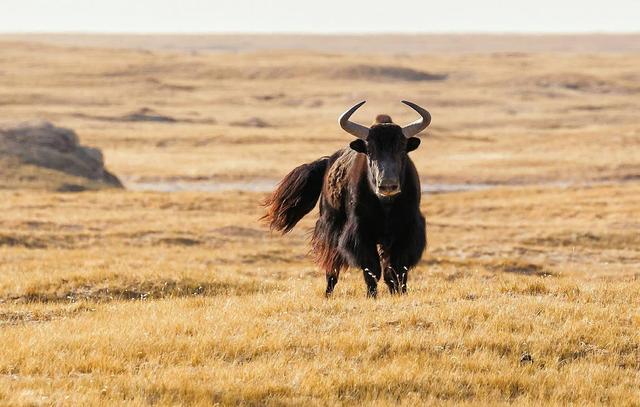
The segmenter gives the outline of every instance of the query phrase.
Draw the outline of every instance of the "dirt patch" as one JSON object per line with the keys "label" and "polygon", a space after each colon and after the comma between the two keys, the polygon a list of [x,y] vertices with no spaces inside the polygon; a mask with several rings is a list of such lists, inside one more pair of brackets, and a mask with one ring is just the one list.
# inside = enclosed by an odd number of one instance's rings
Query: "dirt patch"
{"label": "dirt patch", "polygon": [[14,311],[0,312],[0,326],[7,325],[17,325],[31,323],[38,323],[47,322],[59,319],[70,318],[88,312],[92,312],[96,309],[85,305],[77,304],[68,309],[61,309],[52,311],[42,312],[18,311]]}
{"label": "dirt patch", "polygon": [[443,277],[448,280],[454,280],[465,277],[464,270],[476,270],[480,269],[493,273],[498,272],[519,274],[521,275],[547,277],[555,276],[555,273],[538,264],[528,262],[516,259],[497,259],[494,261],[488,261],[472,259],[460,259],[444,257],[430,257],[425,260],[426,265],[433,265],[442,267],[444,269],[451,269],[456,270],[454,274]]}
{"label": "dirt patch", "polygon": [[266,236],[266,232],[265,231],[252,228],[243,227],[235,226],[227,226],[225,227],[217,228],[211,231],[217,234],[227,237],[234,237],[245,238],[249,237],[254,238],[258,238]]}
{"label": "dirt patch", "polygon": [[58,192],[82,192],[87,190],[88,188],[85,186],[77,184],[73,184],[65,183],[56,188],[57,193]]}
{"label": "dirt patch", "polygon": [[[289,65],[279,65],[260,67],[247,71],[219,70],[211,74],[222,79],[274,80],[283,79],[308,78],[312,77],[333,80],[385,81],[405,81],[409,82],[424,81],[443,81],[449,78],[447,73],[431,73],[407,67],[400,67],[392,65],[364,64],[355,64],[338,66],[334,65],[325,65],[324,63],[305,67],[293,67]],[[280,94],[275,97],[282,97]]]}
{"label": "dirt patch", "polygon": [[218,122],[212,118],[193,119],[195,118],[178,118],[165,114],[160,113],[150,108],[143,107],[139,109],[120,116],[112,116],[94,115],[82,113],[76,113],[72,115],[75,117],[85,119],[121,123],[153,123],[166,124],[183,123],[206,124],[215,124]]}
{"label": "dirt patch", "polygon": [[106,282],[97,282],[89,284],[75,284],[61,282],[57,285],[57,289],[53,291],[47,286],[32,288],[26,293],[7,296],[1,299],[19,303],[29,303],[38,302],[42,303],[87,301],[106,302],[121,300],[142,300],[159,299],[171,297],[232,295],[248,295],[261,292],[271,291],[275,288],[268,284],[254,281],[240,282],[206,281],[198,281],[190,279],[175,280],[171,279],[134,282],[130,283]]}
{"label": "dirt patch", "polygon": [[87,233],[42,233],[34,234],[30,232],[19,232],[8,234],[10,233],[0,233],[0,247],[4,246],[13,247],[21,247],[29,249],[43,249],[50,248],[65,249],[86,247],[97,243],[99,236]]}
{"label": "dirt patch", "polygon": [[39,248],[47,248],[47,243],[41,239],[37,238],[33,236],[23,235],[14,235],[0,234],[0,247],[4,246],[13,247],[22,247],[34,249]]}
{"label": "dirt patch", "polygon": [[78,249],[90,247],[105,246],[116,240],[132,246],[141,247],[170,246],[181,246],[185,247],[198,246],[214,247],[224,243],[223,239],[214,237],[198,238],[176,235],[170,235],[160,232],[126,233],[111,234],[98,232],[92,233],[68,230],[64,233],[44,232],[36,233],[26,230],[14,232],[0,232],[0,247],[20,247],[28,249]]}
{"label": "dirt patch", "polygon": [[571,90],[580,92],[599,93],[627,93],[635,90],[626,87],[613,81],[586,74],[576,73],[555,73],[527,78],[519,82],[519,84],[532,85],[540,88],[551,89],[560,89]]}
{"label": "dirt patch", "polygon": [[591,249],[605,249],[626,250],[624,249],[636,250],[640,245],[640,234],[636,233],[614,234],[596,234],[587,232],[583,233],[559,234],[527,240],[525,244],[539,245],[555,247],[579,247]]}
{"label": "dirt patch", "polygon": [[357,80],[383,80],[406,81],[414,82],[417,81],[443,81],[448,78],[448,74],[436,74],[405,67],[401,67],[381,65],[356,65],[335,69],[331,76],[335,78]]}
{"label": "dirt patch", "polygon": [[273,93],[267,94],[255,95],[254,98],[255,99],[259,101],[271,101],[284,98],[287,94],[280,92],[278,93]]}
{"label": "dirt patch", "polygon": [[265,250],[252,254],[246,254],[241,256],[241,260],[242,264],[258,264],[266,262],[272,262],[293,263],[298,262],[308,257],[304,255],[297,255],[293,254],[289,251],[277,249],[273,249],[271,250]]}
{"label": "dirt patch", "polygon": [[489,269],[507,273],[512,273],[530,276],[549,276],[553,274],[546,270],[542,265],[520,261],[519,260],[507,259],[508,260],[503,260],[496,263],[491,263],[487,265]]}
{"label": "dirt patch", "polygon": [[201,240],[189,238],[181,237],[170,237],[168,238],[161,238],[157,240],[157,244],[163,245],[174,246],[197,246],[203,244]]}
{"label": "dirt patch", "polygon": [[170,123],[174,123],[178,121],[171,116],[160,114],[149,108],[144,107],[138,110],[125,115],[121,119],[122,121],[135,122],[151,122]]}
{"label": "dirt patch", "polygon": [[500,288],[500,292],[507,294],[538,296],[545,295],[549,295],[554,294],[547,286],[546,281],[542,280],[529,280],[527,281],[523,280],[515,283],[508,283],[504,285]]}
{"label": "dirt patch", "polygon": [[251,118],[244,120],[231,122],[230,125],[240,127],[245,127],[262,128],[271,127],[273,126],[266,121],[258,117],[251,117]]}

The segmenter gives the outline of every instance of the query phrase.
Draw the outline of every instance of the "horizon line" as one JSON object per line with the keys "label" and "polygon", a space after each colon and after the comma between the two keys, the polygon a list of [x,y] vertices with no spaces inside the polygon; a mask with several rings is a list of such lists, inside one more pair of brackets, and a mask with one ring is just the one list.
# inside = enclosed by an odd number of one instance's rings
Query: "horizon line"
{"label": "horizon line", "polygon": [[504,35],[521,36],[577,36],[600,35],[640,35],[640,30],[634,31],[605,31],[601,30],[585,31],[464,31],[417,31],[413,32],[405,31],[363,31],[355,32],[345,31],[325,32],[303,31],[219,31],[105,31],[70,30],[66,31],[0,31],[0,35],[114,35],[147,36],[153,35],[164,36],[184,36],[217,35],[222,36],[227,35],[240,36],[244,35],[259,36],[299,35],[310,36],[360,36],[383,35],[395,36],[444,35],[473,35],[500,36]]}

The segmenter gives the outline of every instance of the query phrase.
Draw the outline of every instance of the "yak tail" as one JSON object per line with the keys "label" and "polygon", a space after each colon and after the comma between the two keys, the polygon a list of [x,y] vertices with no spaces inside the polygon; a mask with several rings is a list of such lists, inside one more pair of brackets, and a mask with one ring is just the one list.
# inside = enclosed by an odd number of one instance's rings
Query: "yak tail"
{"label": "yak tail", "polygon": [[313,162],[299,166],[290,172],[278,185],[275,191],[262,203],[267,209],[267,213],[261,218],[269,224],[271,229],[287,233],[308,213],[315,207],[321,193],[325,172],[329,161],[329,157],[323,157]]}

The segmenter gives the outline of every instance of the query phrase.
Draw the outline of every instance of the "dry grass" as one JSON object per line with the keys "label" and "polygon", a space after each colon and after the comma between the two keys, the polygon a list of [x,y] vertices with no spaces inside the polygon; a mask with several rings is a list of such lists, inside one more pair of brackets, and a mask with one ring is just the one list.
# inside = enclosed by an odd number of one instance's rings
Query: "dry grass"
{"label": "dry grass", "polygon": [[[128,180],[275,180],[295,165],[343,146],[350,139],[336,129],[335,116],[353,101],[366,96],[371,101],[357,119],[367,122],[383,109],[402,122],[414,117],[394,101],[410,97],[430,108],[434,117],[433,127],[414,157],[422,175],[432,182],[483,182],[507,184],[483,191],[425,195],[422,208],[428,219],[429,252],[410,275],[409,296],[393,297],[383,291],[376,301],[367,299],[361,274],[353,269],[342,276],[333,299],[324,300],[324,279],[308,258],[307,230],[313,225],[313,214],[287,237],[272,236],[259,222],[261,193],[229,193],[100,191],[71,194],[38,191],[36,174],[1,174],[0,189],[0,405],[192,404],[302,405],[530,404],[637,405],[640,398],[640,217],[637,150],[640,140],[635,101],[638,95],[637,54],[448,54],[389,56],[297,52],[218,54],[80,48],[5,42],[0,60],[0,120],[43,118],[76,130],[83,143],[104,149],[108,168]],[[132,122],[123,118],[145,106],[176,119],[176,123]],[[402,80],[422,73],[447,76],[436,80]],[[51,173],[48,181],[65,182]]]}
{"label": "dry grass", "polygon": [[[449,403],[585,403],[634,404],[640,396],[640,283],[638,271],[640,252],[630,229],[637,228],[639,187],[595,187],[589,190],[513,189],[428,196],[424,208],[429,217],[430,251],[421,265],[410,274],[410,295],[396,298],[385,293],[376,301],[366,299],[361,274],[352,270],[343,277],[332,300],[323,299],[324,279],[306,257],[305,226],[286,239],[271,235],[257,224],[259,194],[174,194],[107,192],[65,194],[2,192],[0,246],[0,341],[0,399],[8,404],[51,403],[162,403],[332,404],[444,402]],[[604,196],[616,204],[603,209]],[[569,217],[570,208],[581,208]]]}
{"label": "dry grass", "polygon": [[[526,283],[514,278],[499,278],[485,282],[469,277],[456,282],[420,276],[410,296],[367,301],[359,294],[341,296],[331,301],[323,301],[320,291],[306,282],[286,282],[286,290],[251,295],[177,298],[96,305],[76,304],[31,306],[22,311],[30,316],[4,329],[0,383],[7,403],[44,402],[95,403],[131,402],[138,403],[175,403],[320,404],[376,402],[382,404],[433,402],[607,403],[626,406],[638,401],[638,315],[629,305],[639,306],[638,283],[580,284],[538,280]],[[509,284],[525,287],[514,291]]]}

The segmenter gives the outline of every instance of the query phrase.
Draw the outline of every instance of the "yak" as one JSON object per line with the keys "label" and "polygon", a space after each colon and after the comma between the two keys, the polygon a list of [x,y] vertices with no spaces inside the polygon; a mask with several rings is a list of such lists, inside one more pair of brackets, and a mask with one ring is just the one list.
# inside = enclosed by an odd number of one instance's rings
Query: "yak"
{"label": "yak", "polygon": [[339,117],[339,124],[344,130],[357,138],[348,147],[296,168],[286,175],[273,192],[265,201],[266,213],[263,217],[273,230],[287,233],[320,202],[318,219],[312,232],[311,243],[315,259],[326,275],[326,296],[330,297],[338,281],[340,272],[349,266],[360,268],[363,272],[368,297],[377,297],[377,284],[382,276],[391,294],[406,294],[408,271],[418,263],[426,246],[426,221],[420,210],[421,188],[418,173],[408,153],[419,147],[420,139],[415,136],[429,126],[432,117],[427,110],[409,101],[401,101],[421,115],[419,119],[404,127],[395,124],[389,115],[378,115],[374,123],[369,127],[350,121],[351,115],[367,101],[362,101],[346,111]]}

